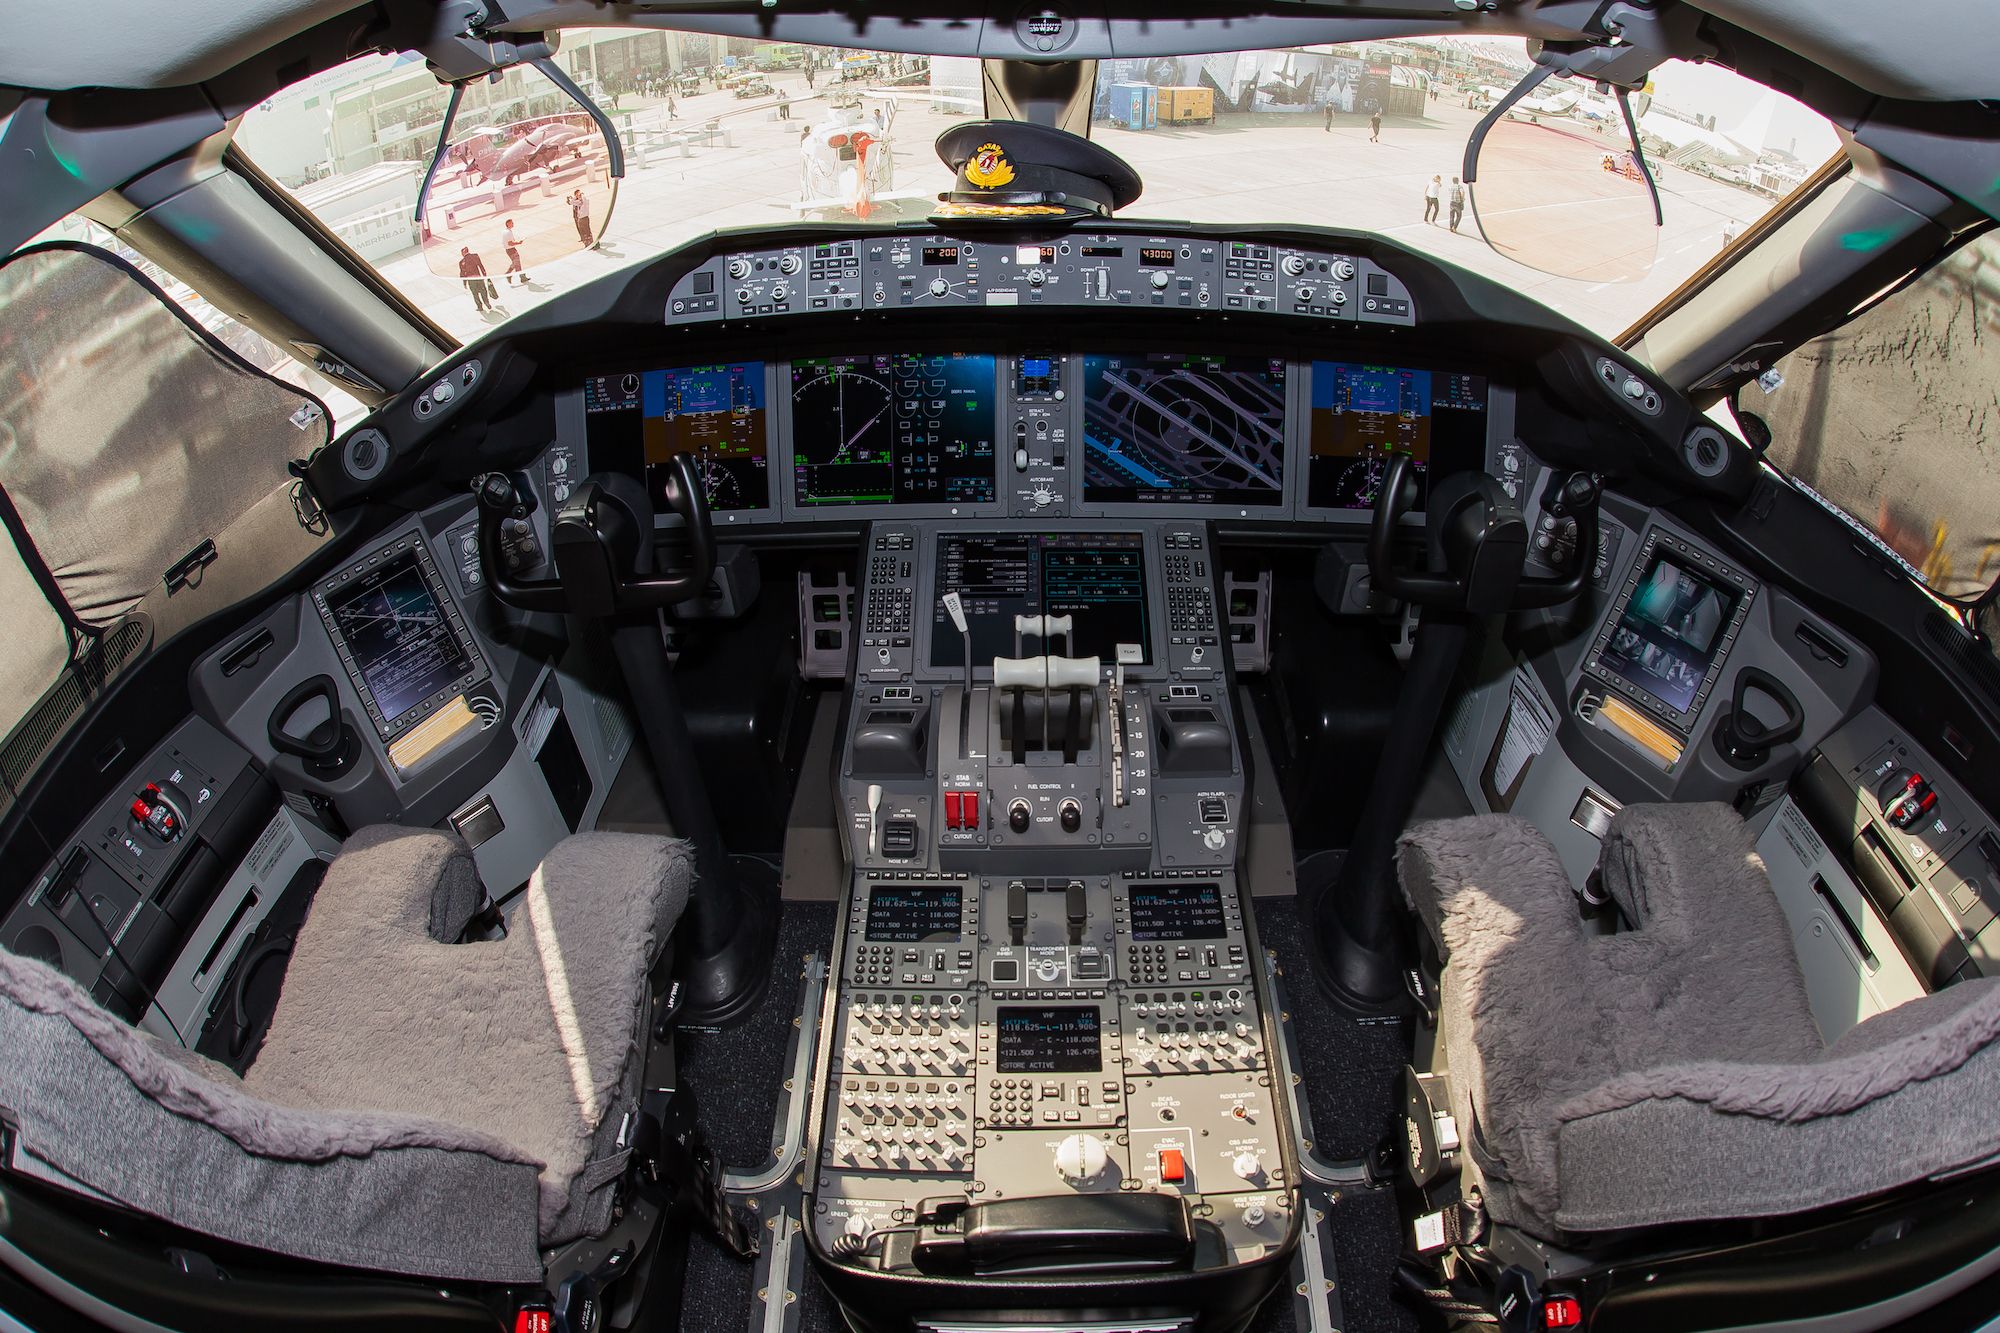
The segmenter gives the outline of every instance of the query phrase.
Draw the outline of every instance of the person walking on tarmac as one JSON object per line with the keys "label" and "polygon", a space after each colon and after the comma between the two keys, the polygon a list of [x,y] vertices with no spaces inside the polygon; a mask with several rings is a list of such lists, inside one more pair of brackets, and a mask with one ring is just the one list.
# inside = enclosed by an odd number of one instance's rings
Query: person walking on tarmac
{"label": "person walking on tarmac", "polygon": [[1330,133],[1333,126],[1335,109],[1333,101],[1329,100],[1326,104],[1325,108],[1324,125],[1325,131]]}
{"label": "person walking on tarmac", "polygon": [[1379,108],[1371,109],[1370,120],[1370,141],[1379,143],[1382,120],[1382,114]]}
{"label": "person walking on tarmac", "polygon": [[469,246],[462,246],[458,269],[461,278],[474,300],[476,312],[485,312],[496,304],[497,298],[480,256],[474,253]]}
{"label": "person walking on tarmac", "polygon": [[568,201],[571,207],[574,223],[581,242],[587,249],[595,245],[590,214],[590,204],[580,187],[573,192]]}
{"label": "person walking on tarmac", "polygon": [[1456,234],[1462,217],[1465,203],[1465,187],[1457,176],[1454,176],[1448,189],[1449,216],[1449,229]]}
{"label": "person walking on tarmac", "polygon": [[1443,187],[1441,175],[1434,174],[1424,189],[1424,222],[1435,225],[1439,210],[1441,195]]}
{"label": "person walking on tarmac", "polygon": [[510,286],[514,285],[517,273],[520,284],[526,285],[530,280],[524,269],[520,248],[520,238],[514,227],[514,220],[510,218],[506,221],[503,237],[503,245],[508,258],[508,266],[504,273],[506,283]]}

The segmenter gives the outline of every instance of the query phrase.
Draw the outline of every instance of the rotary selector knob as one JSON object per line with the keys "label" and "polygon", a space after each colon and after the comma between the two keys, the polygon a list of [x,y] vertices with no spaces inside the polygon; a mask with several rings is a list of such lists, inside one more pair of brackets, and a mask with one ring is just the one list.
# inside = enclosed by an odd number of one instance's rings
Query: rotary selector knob
{"label": "rotary selector knob", "polygon": [[929,294],[936,298],[941,298],[947,295],[949,291],[949,284],[940,276],[931,280],[928,286]]}
{"label": "rotary selector knob", "polygon": [[1055,1162],[1059,1174],[1070,1185],[1083,1185],[1096,1180],[1103,1174],[1109,1162],[1108,1155],[1101,1140],[1093,1136],[1074,1134],[1063,1139],[1056,1149]]}
{"label": "rotary selector knob", "polygon": [[1327,298],[1329,303],[1337,307],[1344,304],[1348,299],[1345,290],[1338,288],[1334,288],[1329,291]]}
{"label": "rotary selector knob", "polygon": [[1261,1161],[1255,1153],[1246,1149],[1235,1154],[1232,1158],[1230,1164],[1232,1172],[1245,1181],[1254,1182],[1262,1176],[1263,1172]]}
{"label": "rotary selector knob", "polygon": [[1287,254],[1281,262],[1282,271],[1290,276],[1297,276],[1304,272],[1306,267],[1306,262],[1303,257],[1297,254]]}
{"label": "rotary selector knob", "polygon": [[1210,826],[1203,832],[1203,844],[1210,850],[1220,850],[1224,847],[1226,840],[1226,834],[1222,828],[1215,826]]}
{"label": "rotary selector knob", "polygon": [[1044,959],[1036,964],[1035,970],[1038,980],[1046,984],[1054,984],[1061,976],[1061,965],[1055,959]]}
{"label": "rotary selector knob", "polygon": [[1048,507],[1054,503],[1056,498],[1054,492],[1046,487],[1038,487],[1031,495],[1033,504],[1038,508]]}
{"label": "rotary selector knob", "polygon": [[1315,292],[1315,288],[1309,286],[1303,286],[1298,289],[1298,299],[1302,302],[1311,302],[1314,298]]}
{"label": "rotary selector knob", "polygon": [[741,256],[729,260],[727,272],[731,278],[740,280],[748,275],[751,270],[750,262]]}
{"label": "rotary selector knob", "polygon": [[786,284],[780,283],[774,286],[771,293],[772,300],[777,303],[785,303],[789,297],[789,292]]}
{"label": "rotary selector knob", "polygon": [[1041,269],[1030,269],[1026,275],[1026,281],[1032,287],[1038,288],[1044,284],[1046,276]]}
{"label": "rotary selector knob", "polygon": [[1152,273],[1150,279],[1151,285],[1156,289],[1164,289],[1171,283],[1171,275],[1166,271],[1160,270]]}
{"label": "rotary selector knob", "polygon": [[739,304],[750,304],[752,300],[752,294],[748,288],[739,288],[736,294],[737,300]]}
{"label": "rotary selector knob", "polygon": [[801,261],[796,254],[787,253],[780,259],[779,266],[781,273],[789,276],[797,273],[801,266]]}
{"label": "rotary selector knob", "polygon": [[1336,259],[1333,265],[1333,274],[1338,280],[1345,281],[1353,279],[1356,274],[1356,267],[1352,261],[1346,258]]}

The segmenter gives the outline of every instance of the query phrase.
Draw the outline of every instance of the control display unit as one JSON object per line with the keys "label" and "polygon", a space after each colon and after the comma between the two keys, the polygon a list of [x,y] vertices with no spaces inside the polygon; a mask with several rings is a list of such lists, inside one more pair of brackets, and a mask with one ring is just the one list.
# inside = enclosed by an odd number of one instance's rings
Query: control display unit
{"label": "control display unit", "polygon": [[666,508],[665,481],[671,459],[684,453],[695,456],[710,507],[718,511],[762,510],[770,508],[765,364],[752,361],[659,369],[592,377],[584,382],[583,403],[587,446],[595,466],[642,475],[656,510]]}
{"label": "control display unit", "polygon": [[794,499],[801,508],[847,505],[981,504],[995,500],[995,359],[989,355],[846,355],[794,360],[790,368],[790,431],[793,445]]}
{"label": "control display unit", "polygon": [[1050,1007],[1002,1006],[997,1009],[995,1025],[996,1043],[995,1069],[1002,1073],[1057,1073],[1098,1072],[1102,1067],[1100,1035],[1100,1011],[1094,1004]]}
{"label": "control display unit", "polygon": [[1245,506],[1279,506],[1283,501],[1286,407],[1286,364],[1282,358],[1152,355],[1083,357],[1083,396],[1085,453],[1084,498],[1086,503],[1216,503]]}
{"label": "control display unit", "polygon": [[1488,384],[1482,376],[1407,367],[1316,361],[1311,365],[1307,507],[1318,509],[1353,510],[1372,508],[1390,456],[1401,453],[1413,459],[1421,486],[1427,490],[1429,476],[1479,468],[1483,465],[1488,434]]}
{"label": "control display unit", "polygon": [[1741,620],[1749,598],[1748,586],[1693,549],[1656,535],[1645,547],[1607,638],[1600,641],[1595,662],[1598,671],[1634,689],[1678,716],[1692,715],[1711,686],[1722,657]]}
{"label": "control display unit", "polygon": [[[1074,628],[1069,655],[1113,661],[1119,643],[1141,644],[1149,664],[1148,585],[1143,535],[1137,533],[1081,533],[941,534],[939,538],[930,664],[937,668],[962,666],[962,641],[941,602],[943,592],[958,591],[968,620],[974,665],[1013,655],[1015,616],[1072,616]],[[1048,650],[1033,640],[1023,649],[1031,654]]]}
{"label": "control display unit", "polygon": [[411,535],[353,564],[314,589],[314,603],[379,734],[386,740],[416,723],[439,706],[487,676],[487,670],[455,605],[451,602],[421,540]]}
{"label": "control display unit", "polygon": [[898,884],[875,884],[870,887],[865,932],[866,939],[871,942],[916,942],[958,937],[961,929],[961,890],[957,885],[933,886]]}
{"label": "control display unit", "polygon": [[1131,938],[1136,942],[1169,941],[1223,938],[1227,932],[1219,885],[1208,882],[1186,883],[1134,883],[1129,890]]}

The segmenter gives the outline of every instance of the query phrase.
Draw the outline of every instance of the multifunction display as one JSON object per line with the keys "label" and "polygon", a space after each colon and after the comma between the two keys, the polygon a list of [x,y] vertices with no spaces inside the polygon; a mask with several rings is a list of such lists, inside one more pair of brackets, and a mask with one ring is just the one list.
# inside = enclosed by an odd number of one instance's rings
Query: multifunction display
{"label": "multifunction display", "polygon": [[996,1070],[1001,1073],[1052,1073],[1095,1072],[1101,1070],[1100,1013],[1094,1005],[1050,1007],[999,1007],[996,1022]]}
{"label": "multifunction display", "polygon": [[1219,887],[1216,883],[1161,883],[1157,884],[1133,884],[1130,888],[1131,939],[1138,942],[1223,938],[1227,932]]}
{"label": "multifunction display", "polygon": [[866,939],[871,942],[914,942],[957,938],[961,928],[961,890],[956,886],[920,886],[896,884],[875,884],[870,887],[866,925]]}
{"label": "multifunction display", "polygon": [[790,370],[790,426],[794,451],[794,498],[801,507],[867,504],[971,504],[995,499],[995,359],[989,355],[842,355],[793,361]]}
{"label": "multifunction display", "polygon": [[1215,503],[1242,506],[1276,506],[1282,503],[1286,408],[1286,364],[1279,358],[1156,355],[1092,356],[1083,357],[1085,503]]}
{"label": "multifunction display", "polygon": [[1487,436],[1488,385],[1482,376],[1404,367],[1318,361],[1312,362],[1309,421],[1308,506],[1323,509],[1372,509],[1390,458],[1398,453],[1412,458],[1420,487],[1427,493],[1429,477],[1483,466]]}
{"label": "multifunction display", "polygon": [[353,670],[372,699],[384,725],[393,728],[407,714],[435,696],[458,687],[476,671],[475,662],[447,614],[443,596],[419,562],[417,551],[405,548],[320,595],[329,626],[351,660]]}
{"label": "multifunction display", "polygon": [[1139,644],[1150,659],[1144,541],[1139,533],[972,534],[946,533],[939,537],[937,585],[933,591],[932,667],[958,667],[963,663],[961,638],[940,600],[945,593],[958,591],[967,617],[975,665],[989,664],[995,656],[1013,656],[1015,616],[1072,616],[1073,632],[1067,646],[1058,638],[1053,646],[1032,640],[1023,646],[1027,655],[1056,650],[1113,661],[1119,643]]}
{"label": "multifunction display", "polygon": [[1683,714],[1691,709],[1719,653],[1722,639],[1746,593],[1742,588],[1673,554],[1657,551],[1629,595],[1623,612],[1599,658],[1599,667]]}
{"label": "multifunction display", "polygon": [[691,454],[698,466],[711,510],[753,510],[769,508],[765,367],[763,362],[732,362],[599,376],[584,381],[584,405],[587,443],[594,468],[635,472],[641,470],[656,510],[665,510],[668,466],[676,455]]}

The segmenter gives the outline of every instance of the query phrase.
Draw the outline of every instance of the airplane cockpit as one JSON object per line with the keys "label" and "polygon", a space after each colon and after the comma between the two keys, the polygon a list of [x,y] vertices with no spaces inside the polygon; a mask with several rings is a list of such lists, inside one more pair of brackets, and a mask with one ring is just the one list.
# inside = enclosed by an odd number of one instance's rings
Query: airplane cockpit
{"label": "airplane cockpit", "polygon": [[0,809],[0,1325],[24,1328],[336,1328],[941,1333],[1980,1327],[2000,1305],[2000,528],[1994,404],[2000,87],[1957,0],[1830,18],[1771,0],[1382,4],[901,6],[323,0],[248,9],[202,0],[171,14],[90,3],[85,16],[0,10],[0,587],[8,609]]}

